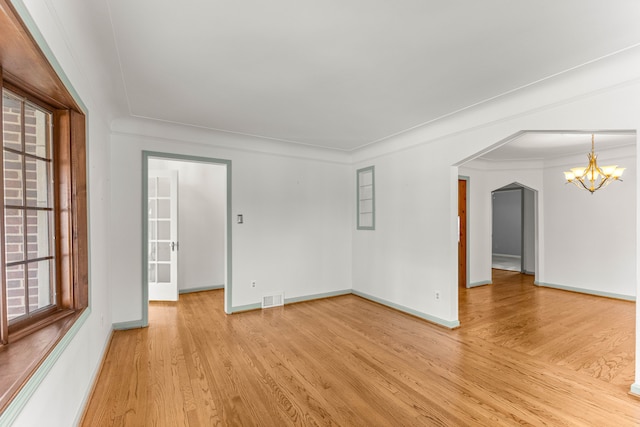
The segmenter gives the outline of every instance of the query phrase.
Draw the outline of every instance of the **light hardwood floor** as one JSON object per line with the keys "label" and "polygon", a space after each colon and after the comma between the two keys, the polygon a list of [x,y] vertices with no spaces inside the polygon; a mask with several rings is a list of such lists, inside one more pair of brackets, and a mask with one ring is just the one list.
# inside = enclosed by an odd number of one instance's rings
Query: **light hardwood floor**
{"label": "light hardwood floor", "polygon": [[640,401],[628,394],[634,371],[634,303],[534,287],[529,276],[495,270],[494,285],[460,291],[460,329],[451,331],[351,295],[228,316],[223,314],[223,291],[181,295],[180,303],[155,303],[150,306],[150,328],[115,332],[97,384],[87,408],[83,425],[88,426],[334,425],[353,426],[468,426],[531,425],[574,426],[631,426],[640,424]]}

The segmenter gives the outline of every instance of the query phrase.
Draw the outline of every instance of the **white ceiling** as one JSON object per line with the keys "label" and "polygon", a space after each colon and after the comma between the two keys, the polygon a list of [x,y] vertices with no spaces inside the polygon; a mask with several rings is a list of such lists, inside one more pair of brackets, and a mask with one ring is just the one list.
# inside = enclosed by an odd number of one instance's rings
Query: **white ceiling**
{"label": "white ceiling", "polygon": [[130,115],[282,140],[346,150],[372,143],[572,68],[640,43],[640,2],[636,0],[549,0],[527,1],[499,0],[329,0],[319,1],[277,0],[273,1],[167,0],[108,0]]}

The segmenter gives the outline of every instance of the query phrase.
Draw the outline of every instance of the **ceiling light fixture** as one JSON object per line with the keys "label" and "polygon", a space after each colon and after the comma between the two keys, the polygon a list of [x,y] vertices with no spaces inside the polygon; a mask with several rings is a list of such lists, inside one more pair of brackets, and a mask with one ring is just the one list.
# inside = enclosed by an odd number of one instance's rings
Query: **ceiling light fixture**
{"label": "ceiling light fixture", "polygon": [[618,168],[617,165],[599,167],[597,164],[597,156],[594,149],[594,136],[592,133],[592,149],[588,156],[589,162],[587,167],[579,167],[571,168],[569,172],[564,172],[567,183],[573,183],[579,188],[587,190],[592,194],[596,191],[607,186],[612,182],[618,180],[622,181],[620,178],[626,168]]}

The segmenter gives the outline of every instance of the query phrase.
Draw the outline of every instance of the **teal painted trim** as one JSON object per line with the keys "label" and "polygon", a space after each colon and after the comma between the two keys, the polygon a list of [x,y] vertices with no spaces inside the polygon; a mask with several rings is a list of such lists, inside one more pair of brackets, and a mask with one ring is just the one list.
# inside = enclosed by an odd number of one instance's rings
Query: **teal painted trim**
{"label": "teal painted trim", "polygon": [[45,39],[27,9],[22,0],[9,0],[24,23],[36,43],[62,82],[82,111],[86,114],[88,110],[86,106],[70,81]]}
{"label": "teal painted trim", "polygon": [[470,229],[470,202],[469,204],[470,196],[470,188],[471,184],[469,176],[458,175],[458,180],[462,180],[466,181],[466,220],[466,272],[466,282],[465,284],[467,288],[470,288],[479,285],[473,285],[469,282],[470,272],[470,247],[469,243]]}
{"label": "teal painted trim", "polygon": [[148,270],[146,267],[148,263],[148,255],[145,242],[148,242],[148,222],[147,218],[148,206],[148,162],[150,158],[214,164],[221,164],[226,166],[226,178],[227,210],[226,214],[227,218],[226,225],[227,245],[226,249],[227,269],[227,273],[225,289],[225,304],[224,309],[227,314],[233,313],[235,309],[232,305],[233,282],[232,265],[232,229],[231,225],[232,211],[232,163],[230,160],[180,154],[150,151],[142,150],[142,157],[142,267],[142,319],[138,322],[132,323],[140,323],[140,327],[148,326]]}
{"label": "teal painted trim", "polygon": [[482,286],[489,285],[493,284],[492,283],[491,279],[486,281],[481,281],[467,284],[467,288],[472,288]]}
{"label": "teal painted trim", "polygon": [[114,330],[112,328],[110,332],[104,343],[100,354],[99,363],[95,366],[92,374],[88,383],[89,387],[82,400],[76,415],[73,426],[80,426],[80,423],[84,415],[84,411],[88,404],[92,396],[92,392],[97,382],[97,380],[103,366],[106,356],[106,352],[108,348],[112,338]]}
{"label": "teal painted trim", "polygon": [[573,292],[597,296],[628,301],[637,301],[635,296],[619,294],[601,291],[587,289],[568,286],[562,285],[552,284],[541,282],[536,281],[533,283],[537,286],[556,289]]}
{"label": "teal painted trim", "polygon": [[91,313],[91,309],[86,309],[71,327],[49,354],[9,405],[0,416],[0,426],[10,426],[15,420],[44,379],[51,370],[77,334]]}
{"label": "teal painted trim", "polygon": [[115,330],[125,330],[143,328],[148,326],[148,323],[146,324],[141,321],[143,320],[135,320],[133,321],[129,321],[114,323],[112,325],[112,329]]}
{"label": "teal painted trim", "polygon": [[640,383],[633,383],[630,388],[630,393],[638,397],[640,397]]}
{"label": "teal painted trim", "polygon": [[[130,329],[138,327],[144,327],[148,326],[148,306],[149,300],[148,291],[148,253],[147,249],[148,235],[148,213],[149,209],[148,204],[148,163],[149,155],[147,151],[142,151],[142,178],[141,182],[142,198],[141,222],[142,230],[142,240],[141,245],[142,263],[141,267],[142,277],[141,304],[142,304],[140,321],[123,322],[123,324],[138,324],[139,326],[124,327],[124,329]],[[114,329],[118,329],[114,324]]]}
{"label": "teal painted trim", "polygon": [[284,303],[286,304],[290,304],[308,301],[327,298],[339,296],[348,295],[352,293],[352,289],[345,289],[347,290],[342,290],[324,293],[316,294],[305,296],[289,298],[285,298]]}
{"label": "teal painted trim", "polygon": [[183,289],[179,290],[179,294],[186,294],[200,292],[204,291],[215,290],[224,289],[224,285],[223,284],[221,285],[216,285],[201,287],[195,288]]}
{"label": "teal painted trim", "polygon": [[356,290],[352,290],[352,294],[363,298],[411,315],[436,324],[452,329],[459,327],[460,323],[458,320],[454,321],[449,321],[417,311],[413,309],[378,298]]}
{"label": "teal painted trim", "polygon": [[[361,168],[356,171],[357,179],[356,197],[357,217],[357,230],[375,230],[376,217],[375,208],[375,166],[368,166],[370,167]],[[360,223],[360,173],[371,171],[372,179],[372,226],[361,226]]]}
{"label": "teal painted trim", "polygon": [[229,314],[234,313],[238,313],[247,311],[258,310],[262,308],[262,306],[259,302],[254,304],[245,305],[241,306],[231,307],[231,311],[232,310]]}

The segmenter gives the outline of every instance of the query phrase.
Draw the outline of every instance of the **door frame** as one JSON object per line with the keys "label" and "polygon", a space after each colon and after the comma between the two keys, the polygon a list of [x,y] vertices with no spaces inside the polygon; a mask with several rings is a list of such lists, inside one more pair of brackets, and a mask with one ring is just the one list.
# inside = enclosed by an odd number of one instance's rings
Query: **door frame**
{"label": "door frame", "polygon": [[224,290],[224,311],[228,314],[232,314],[232,239],[231,216],[232,208],[231,185],[232,173],[230,160],[162,152],[150,151],[142,150],[142,212],[142,279],[142,327],[148,326],[148,314],[149,304],[148,297],[149,293],[148,284],[148,253],[147,249],[148,231],[147,215],[148,207],[148,183],[149,158],[224,165],[226,170],[226,231],[225,262],[226,268]]}
{"label": "door frame", "polygon": [[[466,260],[465,265],[465,288],[469,288],[470,280],[469,274],[470,270],[470,249],[469,241],[470,213],[470,177],[468,176],[458,175],[457,183],[462,180],[467,182],[466,183],[465,208],[466,212],[465,231],[465,256]],[[458,275],[460,272],[458,266]],[[459,284],[459,278],[458,281]]]}

